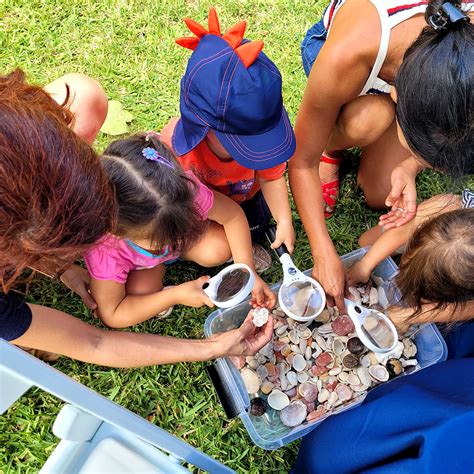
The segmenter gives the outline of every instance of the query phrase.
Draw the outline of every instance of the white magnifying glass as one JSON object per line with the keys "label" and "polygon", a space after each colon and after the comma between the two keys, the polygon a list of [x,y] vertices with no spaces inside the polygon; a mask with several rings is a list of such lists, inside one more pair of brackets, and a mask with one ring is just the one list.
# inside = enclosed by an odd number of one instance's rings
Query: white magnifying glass
{"label": "white magnifying glass", "polygon": [[[275,249],[283,268],[283,282],[279,289],[278,296],[279,304],[283,311],[291,318],[300,322],[310,322],[316,319],[322,312],[326,303],[326,298],[325,293],[322,287],[317,281],[301,272],[294,264],[285,245],[284,244]],[[267,232],[267,237],[272,244],[275,239],[275,228],[270,228]]]}
{"label": "white magnifying glass", "polygon": [[374,352],[381,353],[387,353],[394,350],[398,341],[398,334],[394,324],[386,315],[381,312],[372,309],[366,308],[346,298],[345,303],[348,315],[353,322],[358,336],[362,343],[369,349]]}
{"label": "white magnifying glass", "polygon": [[230,265],[222,270],[203,285],[203,290],[217,307],[224,308],[230,308],[244,301],[251,292],[254,285],[255,277],[253,272],[248,265],[240,263]]}

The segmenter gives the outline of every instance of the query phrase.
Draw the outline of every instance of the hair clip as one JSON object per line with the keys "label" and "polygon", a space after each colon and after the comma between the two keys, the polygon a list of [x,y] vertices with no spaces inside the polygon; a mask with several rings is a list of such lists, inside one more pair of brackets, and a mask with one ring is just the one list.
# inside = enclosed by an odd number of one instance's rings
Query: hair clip
{"label": "hair clip", "polygon": [[448,24],[454,24],[460,21],[465,21],[470,22],[470,17],[463,12],[459,10],[456,6],[449,2],[445,2],[438,11],[434,14],[430,16],[428,21],[431,27],[432,27],[436,30],[443,30],[448,29]]}
{"label": "hair clip", "polygon": [[157,162],[166,166],[170,168],[174,168],[173,164],[168,160],[159,154],[157,150],[153,148],[149,147],[147,147],[142,150],[142,154],[147,160]]}

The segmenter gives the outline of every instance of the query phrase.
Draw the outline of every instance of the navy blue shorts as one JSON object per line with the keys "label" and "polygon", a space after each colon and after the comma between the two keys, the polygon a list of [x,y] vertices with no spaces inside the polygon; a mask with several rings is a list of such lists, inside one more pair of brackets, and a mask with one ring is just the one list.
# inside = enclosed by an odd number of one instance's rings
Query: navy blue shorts
{"label": "navy blue shorts", "polygon": [[252,238],[252,241],[257,242],[263,240],[265,236],[265,231],[269,228],[271,217],[271,213],[261,191],[259,191],[254,197],[240,204],[248,220]]}
{"label": "navy blue shorts", "polygon": [[322,17],[321,20],[314,25],[307,31],[306,35],[301,44],[301,52],[303,65],[306,76],[309,76],[312,67],[315,60],[326,40],[328,32],[324,26],[323,19]]}

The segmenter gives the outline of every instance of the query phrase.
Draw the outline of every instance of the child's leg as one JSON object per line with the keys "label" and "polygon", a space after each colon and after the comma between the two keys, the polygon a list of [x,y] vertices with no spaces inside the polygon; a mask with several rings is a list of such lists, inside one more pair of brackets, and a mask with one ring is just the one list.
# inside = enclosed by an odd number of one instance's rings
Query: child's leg
{"label": "child's leg", "polygon": [[74,115],[74,120],[72,128],[76,133],[88,143],[92,144],[100,129],[107,115],[108,103],[107,97],[101,85],[96,81],[83,74],[76,73],[72,73],[61,77],[49,84],[44,88],[52,97],[57,102],[62,105],[65,100],[67,92],[66,85],[69,86],[70,94],[68,104],[68,108]]}
{"label": "child's leg", "polygon": [[162,264],[150,269],[130,271],[126,285],[126,291],[127,295],[145,295],[155,293],[161,291],[163,288],[163,282],[162,282],[166,269],[165,265]]}
{"label": "child's leg", "polygon": [[190,249],[182,255],[182,258],[192,261],[204,267],[212,267],[221,265],[228,261],[231,257],[231,252],[225,233],[224,228],[220,225],[214,222],[210,222],[209,226],[202,238]]}

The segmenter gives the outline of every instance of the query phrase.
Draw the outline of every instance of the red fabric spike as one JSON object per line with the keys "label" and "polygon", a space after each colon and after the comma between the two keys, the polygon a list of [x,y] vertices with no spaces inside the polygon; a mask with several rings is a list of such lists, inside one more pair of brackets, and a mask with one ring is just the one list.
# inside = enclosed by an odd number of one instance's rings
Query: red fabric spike
{"label": "red fabric spike", "polygon": [[189,18],[185,18],[184,21],[188,27],[191,32],[195,34],[198,38],[200,38],[208,34],[209,32],[201,25],[194,20],[193,20]]}
{"label": "red fabric spike", "polygon": [[236,49],[241,43],[245,33],[246,25],[246,21],[241,21],[227,30],[223,36],[223,39],[225,39],[233,49]]}
{"label": "red fabric spike", "polygon": [[210,34],[221,36],[221,33],[220,26],[216,10],[212,7],[210,8],[208,19],[208,29]]}
{"label": "red fabric spike", "polygon": [[253,41],[244,44],[240,46],[235,50],[238,55],[244,64],[247,69],[255,61],[259,54],[262,50],[265,44],[261,41]]}
{"label": "red fabric spike", "polygon": [[175,40],[177,44],[186,48],[193,50],[198,46],[200,39],[196,37],[182,37]]}

